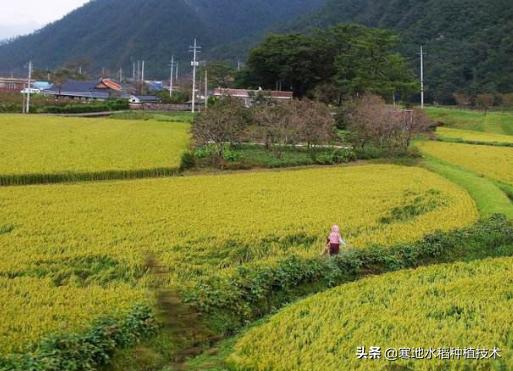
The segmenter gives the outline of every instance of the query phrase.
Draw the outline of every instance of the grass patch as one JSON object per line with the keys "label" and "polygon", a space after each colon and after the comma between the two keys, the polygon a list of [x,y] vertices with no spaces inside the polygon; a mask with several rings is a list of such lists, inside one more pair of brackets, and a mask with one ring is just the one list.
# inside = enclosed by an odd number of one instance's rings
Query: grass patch
{"label": "grass patch", "polygon": [[428,157],[424,162],[424,166],[430,170],[439,174],[467,190],[476,203],[478,209],[481,216],[485,218],[498,213],[503,214],[510,218],[513,218],[513,204],[504,192],[492,181],[456,166],[436,159],[432,157]]}
{"label": "grass patch", "polygon": [[513,135],[513,112],[491,112],[485,113],[480,111],[443,107],[427,107],[426,111],[431,118],[442,123],[446,126],[453,128],[471,130],[483,132],[509,135]]}

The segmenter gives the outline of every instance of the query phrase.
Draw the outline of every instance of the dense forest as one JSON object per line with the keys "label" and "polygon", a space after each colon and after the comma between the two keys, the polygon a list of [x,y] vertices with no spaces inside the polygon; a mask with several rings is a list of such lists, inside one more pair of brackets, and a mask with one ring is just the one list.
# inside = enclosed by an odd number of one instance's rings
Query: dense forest
{"label": "dense forest", "polygon": [[238,57],[244,58],[241,50],[247,50],[247,45],[264,34],[266,29],[285,20],[289,21],[319,8],[326,0],[144,0],[93,0],[65,17],[33,34],[18,38],[0,47],[0,73],[20,71],[30,58],[38,69],[53,68],[79,60],[91,71],[97,72],[103,67],[116,71],[121,67],[131,72],[131,60],[145,59],[147,63],[147,73],[162,77],[167,76],[167,67],[172,53],[186,65],[190,59],[188,48],[194,37],[198,38],[203,49],[202,58],[213,57],[236,61]]}
{"label": "dense forest", "polygon": [[491,93],[500,92],[513,92],[513,13],[512,0],[327,0],[327,4],[312,15],[300,18],[290,29],[300,32],[317,27],[323,28],[342,22],[357,22],[368,26],[392,29],[401,35],[402,42],[397,48],[418,71],[419,61],[419,45],[425,44],[426,79],[428,99],[449,104],[453,99],[453,92],[464,92],[470,95],[485,92]]}

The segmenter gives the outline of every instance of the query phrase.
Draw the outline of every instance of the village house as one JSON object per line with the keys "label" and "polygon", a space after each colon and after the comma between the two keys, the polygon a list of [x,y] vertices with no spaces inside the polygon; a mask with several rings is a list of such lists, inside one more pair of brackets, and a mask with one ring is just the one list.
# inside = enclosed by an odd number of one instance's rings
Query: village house
{"label": "village house", "polygon": [[28,82],[26,78],[1,77],[0,77],[0,91],[3,92],[16,92],[18,93],[27,87]]}
{"label": "village house", "polygon": [[49,89],[44,91],[44,94],[48,95],[52,95],[58,98],[66,98],[84,100],[105,100],[112,98],[127,97],[123,92],[122,85],[110,79],[102,78],[103,79],[86,81],[68,80],[61,84],[55,84]]}
{"label": "village house", "polygon": [[261,89],[257,90],[237,89],[219,88],[215,88],[213,95],[215,97],[220,97],[227,96],[239,99],[243,101],[246,107],[249,107],[253,105],[255,97],[260,95],[266,98],[278,101],[287,101],[293,99],[293,93],[284,91],[269,91]]}

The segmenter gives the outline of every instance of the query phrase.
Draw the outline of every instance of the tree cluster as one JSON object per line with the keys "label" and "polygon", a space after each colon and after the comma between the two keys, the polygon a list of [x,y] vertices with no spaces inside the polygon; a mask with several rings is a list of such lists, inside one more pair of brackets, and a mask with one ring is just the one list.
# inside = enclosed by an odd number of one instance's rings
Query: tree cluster
{"label": "tree cluster", "polygon": [[237,99],[226,97],[218,101],[196,117],[193,124],[192,131],[194,142],[197,147],[208,145],[214,147],[217,155],[222,156],[226,148],[242,143],[248,143],[262,145],[280,157],[285,147],[303,145],[309,148],[319,145],[328,144],[332,142],[335,136],[335,121],[327,106],[322,103],[306,99],[283,102],[276,102],[269,100],[261,100],[251,108],[247,108]]}
{"label": "tree cluster", "polygon": [[398,37],[391,32],[379,29],[372,29],[359,25],[341,24],[334,27],[309,34],[293,34],[271,35],[249,53],[247,75],[248,83],[257,83],[264,88],[269,89],[281,88],[293,90],[297,97],[310,96],[328,103],[340,103],[349,97],[370,93],[390,98],[397,94],[405,96],[415,90],[416,84],[405,60],[393,50],[398,44]]}
{"label": "tree cluster", "polygon": [[350,139],[356,147],[363,150],[367,147],[373,147],[385,151],[393,153],[405,152],[409,147],[413,138],[419,134],[429,132],[432,127],[432,122],[422,110],[418,109],[406,110],[387,105],[383,99],[374,95],[366,95],[357,99],[349,115],[348,122],[348,127],[350,134]]}

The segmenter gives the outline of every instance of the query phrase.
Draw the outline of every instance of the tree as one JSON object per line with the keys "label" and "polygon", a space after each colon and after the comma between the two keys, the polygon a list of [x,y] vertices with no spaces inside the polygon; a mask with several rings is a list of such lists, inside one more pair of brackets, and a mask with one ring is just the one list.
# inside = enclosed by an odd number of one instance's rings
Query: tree
{"label": "tree", "polygon": [[228,88],[233,86],[237,72],[235,68],[229,64],[225,62],[219,61],[213,61],[215,62],[210,62],[206,65],[201,67],[199,71],[199,76],[203,77],[206,70],[208,73],[208,82],[209,88],[215,88],[219,87],[224,88]]}
{"label": "tree", "polygon": [[267,149],[271,149],[281,158],[283,147],[288,144],[295,144],[297,139],[297,131],[294,124],[293,106],[289,103],[280,103],[270,102],[256,105],[253,110],[253,116],[256,127],[254,139],[258,141],[262,141],[265,145]]}
{"label": "tree", "polygon": [[192,134],[194,142],[196,146],[212,145],[216,149],[216,153],[221,159],[226,148],[240,142],[244,132],[248,125],[249,119],[248,112],[241,102],[230,97],[223,97],[207,110],[202,112],[195,117],[192,127]]}
{"label": "tree", "polygon": [[261,87],[265,89],[276,89],[277,86],[286,89],[291,88],[296,96],[301,97],[319,81],[317,71],[320,65],[318,45],[312,37],[298,34],[287,34],[285,35],[271,35],[258,46],[251,51],[248,60],[248,66],[250,73],[251,79],[259,82]]}
{"label": "tree", "polygon": [[338,25],[327,30],[315,32],[308,35],[295,34],[281,35],[271,35],[256,48],[251,51],[248,61],[248,70],[246,77],[248,81],[257,81],[263,88],[272,89],[278,87],[291,88],[296,97],[311,96],[321,98],[324,102],[339,104],[348,97],[369,93],[378,94],[389,99],[396,93],[406,96],[416,88],[416,84],[404,58],[394,52],[398,39],[396,35],[388,31],[368,28],[360,25]]}
{"label": "tree", "polygon": [[357,100],[355,107],[350,116],[348,128],[350,132],[353,143],[361,149],[369,145],[376,147],[382,150],[393,151],[406,151],[410,145],[412,138],[421,133],[427,132],[431,126],[431,122],[422,110],[399,110],[385,104],[383,99],[374,95],[365,95]]}
{"label": "tree", "polygon": [[490,94],[478,94],[476,98],[476,105],[484,111],[485,115],[486,115],[489,109],[489,108],[493,106],[495,102],[495,98],[494,95]]}
{"label": "tree", "polygon": [[335,120],[329,109],[325,104],[306,99],[302,100],[291,103],[293,111],[293,121],[298,133],[299,141],[307,144],[308,148],[310,148],[315,145],[328,144],[335,138]]}

